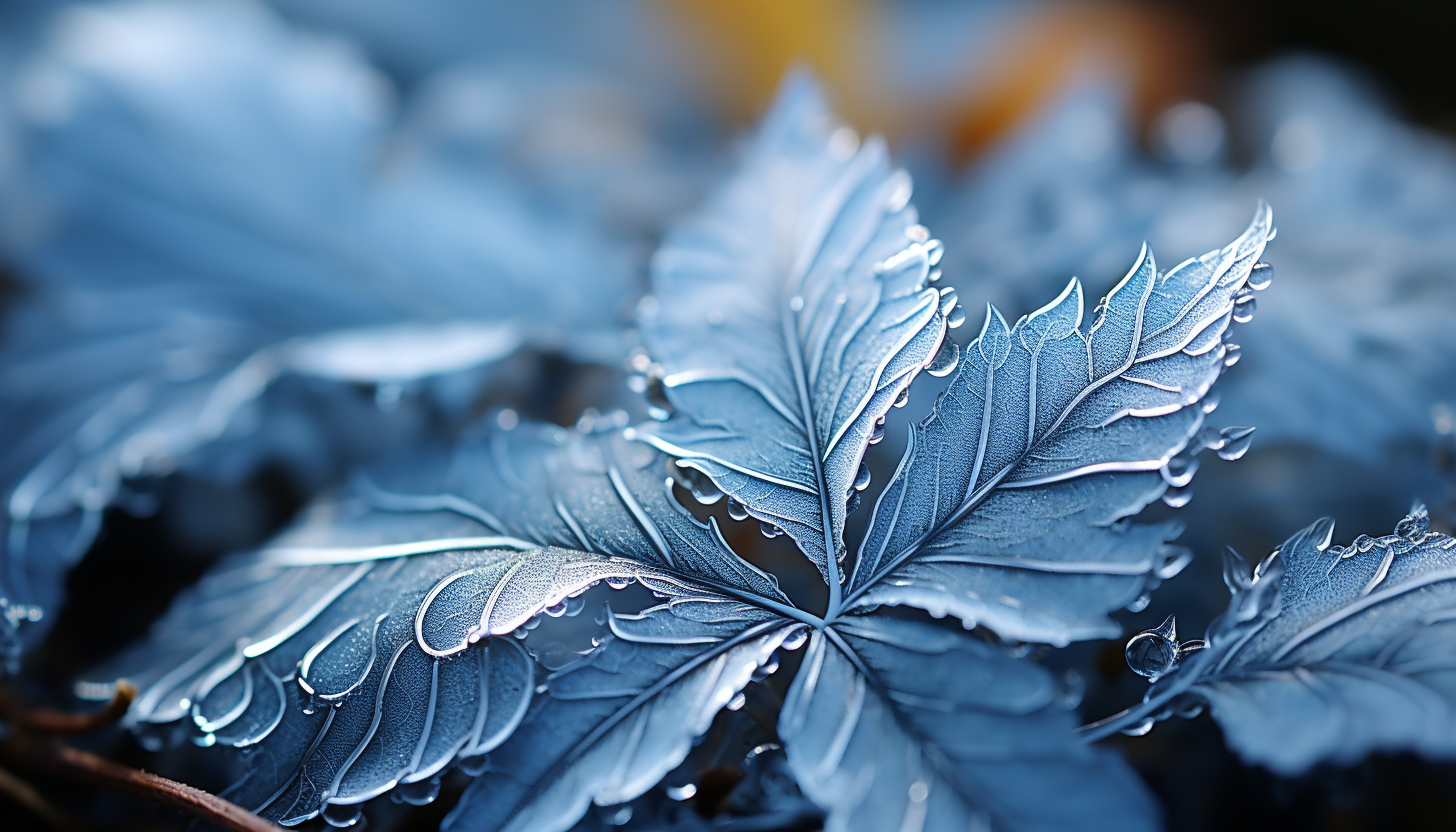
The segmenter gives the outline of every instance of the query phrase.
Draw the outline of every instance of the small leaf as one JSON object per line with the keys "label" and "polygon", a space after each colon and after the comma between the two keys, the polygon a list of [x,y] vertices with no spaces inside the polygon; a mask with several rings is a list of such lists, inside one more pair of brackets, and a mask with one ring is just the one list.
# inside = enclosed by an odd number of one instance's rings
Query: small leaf
{"label": "small leaf", "polygon": [[1159,274],[1148,250],[1101,304],[1090,327],[1083,325],[1082,285],[1074,279],[1057,299],[1009,327],[994,306],[988,308],[980,336],[967,347],[960,369],[930,417],[914,428],[899,468],[879,499],[855,568],[848,602],[855,605],[909,604],[990,627],[1007,639],[1058,643],[1117,634],[1106,613],[1135,602],[1181,568],[1188,556],[1167,543],[1179,534],[1179,525],[1131,526],[1125,519],[1192,479],[1198,449],[1245,441],[1248,430],[1204,431],[1201,403],[1224,368],[1233,310],[1273,229],[1271,211],[1261,205],[1249,229],[1232,244]]}
{"label": "small leaf", "polygon": [[1209,626],[1205,647],[1151,687],[1147,698],[1165,701],[1183,693],[1206,701],[1232,747],[1247,761],[1265,765],[1282,774],[1295,775],[1323,762],[1350,764],[1375,751],[1412,751],[1442,760],[1456,756],[1456,539],[1429,531],[1425,508],[1418,504],[1393,534],[1374,539],[1363,535],[1347,546],[1331,545],[1334,523],[1323,519],[1297,534],[1261,562],[1251,576],[1231,560],[1226,568],[1237,573],[1228,610]]}
{"label": "small leaf", "polygon": [[838,592],[844,523],[861,459],[879,422],[917,374],[935,361],[947,328],[940,294],[929,286],[928,275],[941,250],[916,223],[908,176],[889,167],[885,142],[875,137],[861,144],[851,131],[834,124],[820,95],[804,76],[789,79],[734,178],[718,191],[700,215],[674,231],[653,259],[653,294],[639,315],[643,338],[661,368],[661,381],[675,415],[665,423],[640,426],[636,435],[704,473],[757,518],[789,533]]}
{"label": "small leaf", "polygon": [[779,725],[791,766],[806,794],[830,812],[825,828],[831,832],[875,832],[898,829],[951,830],[1157,830],[1156,806],[1134,773],[1113,755],[1084,747],[1075,736],[1074,720],[1050,672],[969,636],[923,623],[872,616],[850,616],[815,635],[785,702]]}
{"label": "small leaf", "polygon": [[629,801],[651,788],[686,757],[694,739],[706,731],[717,712],[728,704],[798,625],[753,607],[710,595],[688,595],[637,615],[609,616],[610,636],[588,656],[554,673],[519,731],[490,757],[490,770],[471,785],[442,826],[443,832],[561,832],[572,827],[591,803],[609,805]]}

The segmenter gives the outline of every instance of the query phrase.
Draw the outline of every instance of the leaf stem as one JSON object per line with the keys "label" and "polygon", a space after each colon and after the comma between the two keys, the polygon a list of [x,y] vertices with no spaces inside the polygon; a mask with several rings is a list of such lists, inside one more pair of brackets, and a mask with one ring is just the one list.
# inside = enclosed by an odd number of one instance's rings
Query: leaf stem
{"label": "leaf stem", "polygon": [[280,827],[218,796],[162,777],[115,763],[91,753],[72,748],[59,742],[19,736],[4,743],[9,756],[21,765],[42,770],[63,778],[85,782],[130,795],[146,802],[169,807],[235,832],[281,832]]}
{"label": "leaf stem", "polygon": [[1191,687],[1198,678],[1198,674],[1181,674],[1179,678],[1134,706],[1123,711],[1079,728],[1083,741],[1089,744],[1100,741],[1148,719],[1166,706],[1171,700]]}
{"label": "leaf stem", "polygon": [[115,692],[105,708],[94,712],[77,714],[30,708],[0,693],[0,721],[9,725],[15,730],[30,734],[51,735],[84,734],[97,731],[115,724],[124,716],[135,696],[137,690],[129,683],[123,680],[117,682]]}

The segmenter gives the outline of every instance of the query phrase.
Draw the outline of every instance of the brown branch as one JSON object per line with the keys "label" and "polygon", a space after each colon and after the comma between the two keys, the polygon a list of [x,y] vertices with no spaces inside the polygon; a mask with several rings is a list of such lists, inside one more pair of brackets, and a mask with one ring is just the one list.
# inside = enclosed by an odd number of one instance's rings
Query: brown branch
{"label": "brown branch", "polygon": [[162,777],[115,763],[91,753],[75,749],[58,742],[17,737],[6,744],[16,762],[71,780],[77,780],[125,793],[144,801],[169,807],[236,832],[283,832],[278,826],[218,796]]}
{"label": "brown branch", "polygon": [[12,730],[28,734],[53,735],[71,735],[92,733],[115,724],[124,716],[135,696],[135,688],[125,680],[117,682],[115,693],[106,707],[96,712],[75,714],[28,707],[4,695],[0,695],[0,722],[6,723]]}

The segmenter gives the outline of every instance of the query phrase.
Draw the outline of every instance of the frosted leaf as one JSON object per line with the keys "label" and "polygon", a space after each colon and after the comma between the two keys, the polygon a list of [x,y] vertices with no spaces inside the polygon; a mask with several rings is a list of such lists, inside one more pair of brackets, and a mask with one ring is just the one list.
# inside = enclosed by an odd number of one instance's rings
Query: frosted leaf
{"label": "frosted leaf", "polygon": [[969,636],[922,623],[868,616],[851,616],[812,637],[802,665],[786,699],[778,727],[793,770],[806,794],[829,811],[825,827],[832,832],[876,832],[896,829],[955,830],[978,829],[1025,830],[1159,829],[1155,804],[1133,772],[1115,756],[1083,746],[1075,736],[1073,715],[1063,707],[1062,688],[1048,671]]}
{"label": "frosted leaf", "polygon": [[652,260],[653,301],[638,318],[645,343],[663,369],[662,384],[675,415],[665,423],[642,426],[636,436],[710,476],[719,487],[761,521],[789,533],[838,593],[847,498],[877,424],[920,371],[935,362],[948,328],[940,294],[929,285],[928,274],[942,250],[916,222],[905,173],[891,169],[882,139],[845,144],[819,92],[805,76],[790,77],[734,177],[718,190],[701,213],[674,230]]}
{"label": "frosted leaf", "polygon": [[731,702],[798,624],[720,597],[690,595],[637,615],[610,616],[610,635],[589,656],[552,674],[526,719],[511,740],[491,754],[490,770],[472,784],[442,826],[443,832],[562,832],[572,827],[591,803],[605,806],[629,801],[651,788],[686,757],[695,738],[707,730],[714,716]]}
{"label": "frosted leaf", "polygon": [[[628,246],[597,229],[538,208],[529,189],[445,174],[434,157],[420,156],[382,176],[378,158],[392,143],[393,94],[388,82],[349,47],[292,31],[253,2],[114,3],[61,9],[31,58],[3,80],[19,92],[2,141],[16,156],[0,173],[0,252],[28,291],[6,310],[0,360],[0,417],[10,431],[0,462],[0,491],[7,503],[0,527],[0,597],[54,611],[65,573],[89,548],[107,507],[123,503],[127,481],[187,472],[236,482],[265,462],[279,463],[309,489],[336,477],[349,463],[414,436],[432,415],[457,415],[489,379],[482,368],[526,343],[586,358],[614,360],[622,343],[612,304],[635,282]],[[356,381],[381,385],[377,403],[351,389]]]}
{"label": "frosted leaf", "polygon": [[1165,701],[1184,691],[1205,701],[1228,742],[1243,759],[1292,776],[1323,762],[1350,764],[1375,751],[1412,751],[1438,759],[1456,758],[1456,629],[1456,540],[1424,527],[1425,507],[1418,504],[1393,534],[1373,539],[1363,535],[1347,546],[1332,545],[1334,523],[1325,518],[1294,536],[1258,564],[1253,573],[1236,554],[1227,557],[1224,572],[1233,594],[1227,611],[1209,626],[1205,648],[1151,687],[1147,698]]}
{"label": "frosted leaf", "polygon": [[980,335],[966,349],[960,369],[929,418],[913,429],[899,468],[882,494],[859,552],[848,598],[850,606],[912,605],[987,626],[1009,639],[1058,643],[1117,634],[1106,613],[1133,604],[1186,563],[1187,555],[1167,544],[1181,531],[1177,524],[1131,525],[1125,519],[1192,479],[1198,449],[1245,441],[1248,432],[1200,434],[1205,414],[1200,404],[1225,368],[1223,359],[1234,303],[1273,233],[1272,212],[1262,204],[1246,233],[1226,247],[1159,273],[1148,250],[1099,306],[1095,320],[1084,325],[1082,287],[1075,278],[1054,301],[1009,327],[997,309],[988,307]]}

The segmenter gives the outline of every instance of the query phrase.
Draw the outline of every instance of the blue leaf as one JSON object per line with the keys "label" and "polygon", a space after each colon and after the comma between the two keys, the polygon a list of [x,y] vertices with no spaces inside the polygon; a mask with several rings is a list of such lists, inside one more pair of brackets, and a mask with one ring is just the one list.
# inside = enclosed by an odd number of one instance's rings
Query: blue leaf
{"label": "blue leaf", "polygon": [[1233,595],[1227,611],[1210,625],[1201,649],[1179,651],[1180,663],[1156,679],[1143,709],[1157,718],[1167,714],[1150,706],[1189,697],[1207,703],[1230,745],[1248,762],[1263,764],[1282,774],[1298,774],[1322,762],[1349,764],[1374,751],[1412,751],[1442,760],[1456,757],[1456,655],[1452,621],[1456,621],[1456,539],[1430,531],[1426,508],[1418,504],[1390,535],[1374,538],[1362,535],[1348,546],[1331,545],[1335,524],[1326,518],[1295,535],[1259,563],[1251,576],[1243,560],[1230,551],[1224,573]]}
{"label": "blue leaf", "polygon": [[[228,562],[179,600],[147,641],[94,676],[131,679],[141,691],[126,720],[131,727],[158,738],[192,735],[196,742],[258,748],[249,776],[230,796],[276,821],[295,821],[361,802],[396,787],[428,781],[458,758],[483,755],[515,730],[534,687],[534,665],[507,637],[545,611],[580,610],[570,599],[602,580],[619,587],[634,580],[700,610],[733,610],[703,627],[754,626],[773,619],[775,631],[792,623],[769,608],[800,616],[772,579],[733,554],[713,524],[699,521],[675,502],[666,456],[613,430],[591,435],[529,424],[510,430],[477,430],[452,448],[421,449],[361,473],[349,491],[315,505],[300,524],[260,551]],[[558,732],[549,713],[533,731]],[[109,688],[93,684],[82,688],[102,696]],[[731,601],[714,587],[750,602]]]}
{"label": "blue leaf", "polygon": [[1006,638],[1059,644],[1118,633],[1107,612],[1129,605],[1183,567],[1187,557],[1166,544],[1178,535],[1178,525],[1130,526],[1125,519],[1160,497],[1176,505],[1198,465],[1194,454],[1208,446],[1234,457],[1247,446],[1249,430],[1204,430],[1202,401],[1237,351],[1227,343],[1232,324],[1254,293],[1249,276],[1273,231],[1271,211],[1262,204],[1248,230],[1232,244],[1159,274],[1148,250],[1101,304],[1090,327],[1083,323],[1082,285],[1074,279],[1057,299],[1011,326],[990,306],[980,336],[967,347],[959,371],[929,418],[911,431],[910,443],[894,477],[881,495],[859,554],[848,601],[853,606],[909,604],[990,627]]}
{"label": "blue leaf", "polygon": [[[58,11],[51,34],[5,84],[16,89],[14,134],[4,138],[18,156],[0,177],[6,219],[0,246],[30,291],[8,311],[0,360],[0,414],[10,433],[0,459],[0,486],[7,502],[0,553],[0,595],[10,613],[0,631],[56,605],[64,572],[88,549],[105,508],[124,501],[126,481],[187,470],[234,480],[272,457],[296,468],[311,488],[325,483],[349,462],[416,433],[431,411],[458,412],[484,385],[483,367],[526,343],[591,359],[617,360],[624,348],[613,305],[635,285],[629,244],[564,215],[537,209],[527,187],[473,184],[428,156],[381,167],[378,158],[391,145],[392,89],[358,54],[339,44],[291,32],[264,10],[243,2],[82,5]],[[359,382],[381,385],[380,407],[350,389]],[[427,406],[395,408],[390,393],[416,394]],[[314,383],[277,390],[280,380],[302,376]]]}
{"label": "blue leaf", "polygon": [[790,78],[737,173],[711,200],[700,216],[676,229],[653,259],[653,294],[643,305],[639,321],[674,416],[666,422],[639,427],[636,435],[705,474],[761,521],[788,532],[821,571],[838,597],[847,501],[853,497],[863,455],[885,414],[920,371],[934,362],[943,342],[955,295],[943,296],[928,284],[941,249],[915,221],[908,176],[889,167],[884,141],[874,138],[861,144],[848,128],[836,128],[819,94],[804,76]]}
{"label": "blue leaf", "polygon": [[489,771],[473,783],[441,828],[446,832],[561,832],[572,827],[593,800],[602,806],[621,803],[643,794],[686,757],[694,739],[706,731],[714,716],[750,681],[751,676],[801,626],[756,608],[718,597],[689,595],[636,615],[609,616],[610,636],[587,657],[552,674],[525,723],[508,742],[491,755]]}
{"label": "blue leaf", "polygon": [[1159,828],[1155,803],[1132,771],[1114,756],[1084,747],[1076,737],[1073,717],[1054,678],[1045,670],[967,635],[923,623],[872,616],[850,616],[825,631],[815,632],[778,724],[791,766],[805,792],[829,811],[826,829],[832,832],[872,832],[895,829],[953,830],[995,829],[1013,832]]}

